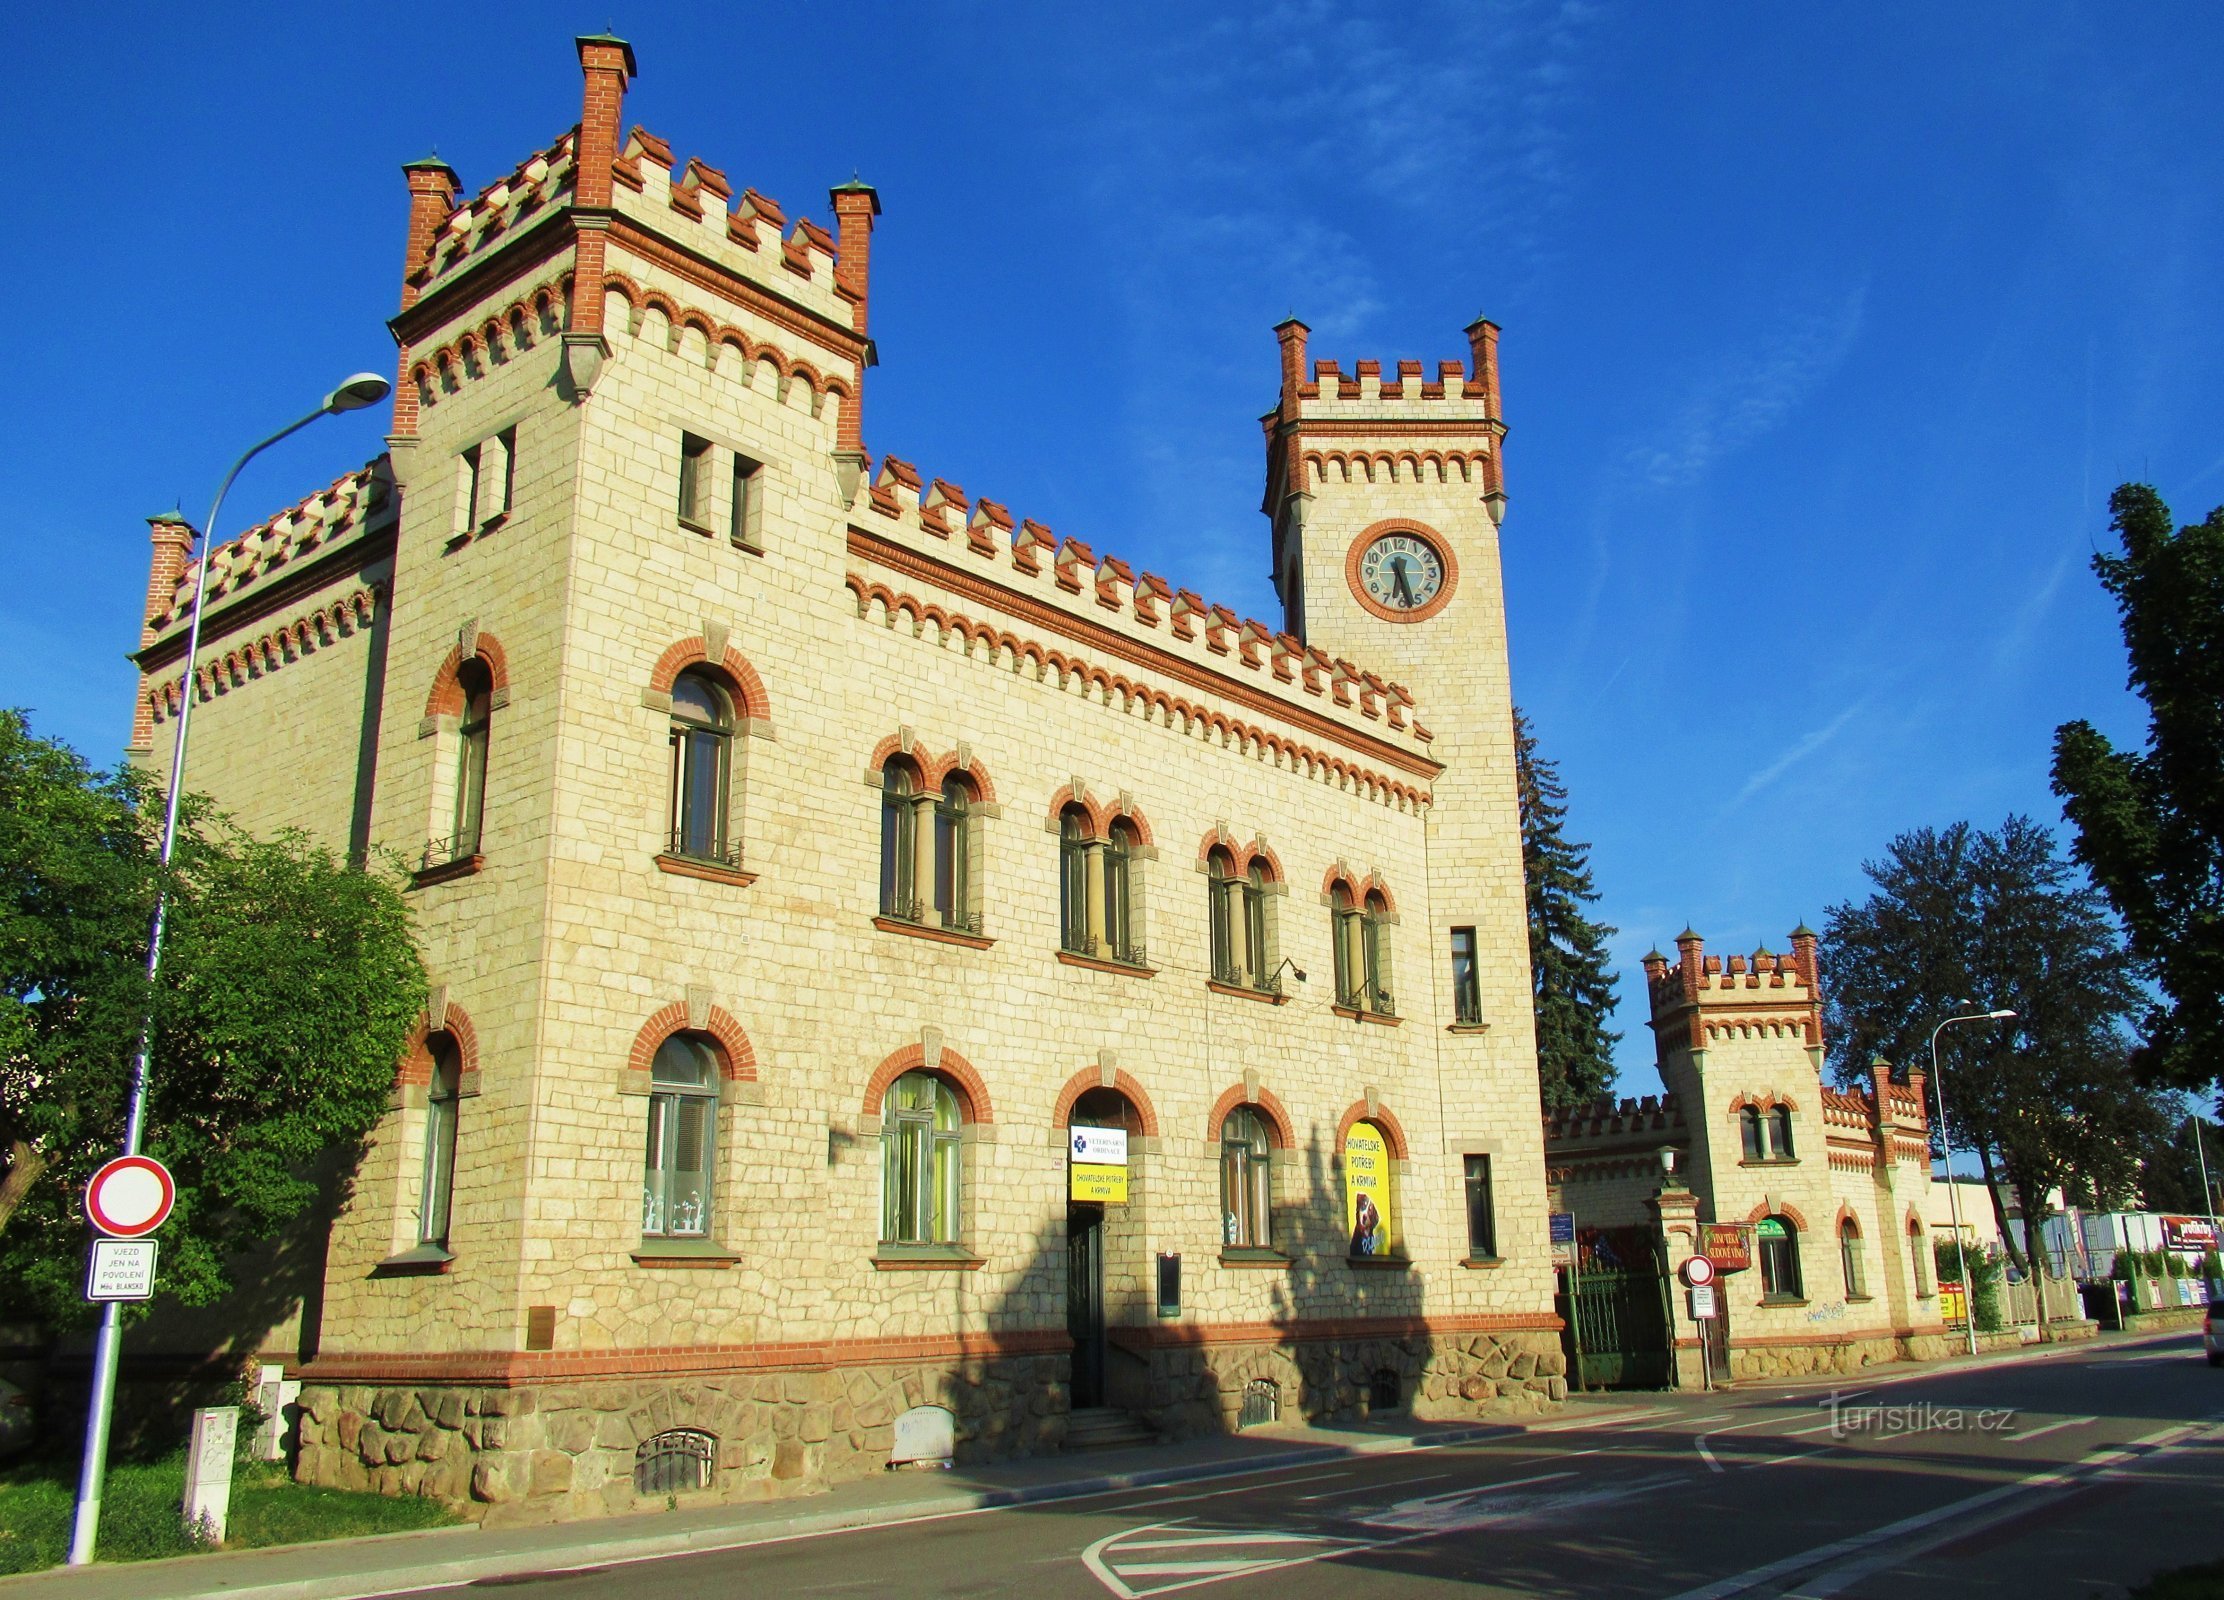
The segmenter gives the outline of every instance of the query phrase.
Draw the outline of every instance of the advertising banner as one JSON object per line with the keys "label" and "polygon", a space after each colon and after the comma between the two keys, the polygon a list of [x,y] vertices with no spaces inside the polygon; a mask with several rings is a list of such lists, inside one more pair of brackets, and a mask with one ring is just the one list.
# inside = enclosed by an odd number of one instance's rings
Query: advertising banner
{"label": "advertising banner", "polygon": [[1070,1198],[1075,1201],[1117,1204],[1125,1204],[1128,1199],[1128,1169],[1125,1165],[1115,1166],[1075,1162],[1070,1165]]}
{"label": "advertising banner", "polygon": [[1390,1159],[1383,1133],[1365,1121],[1355,1123],[1345,1137],[1343,1159],[1350,1255],[1355,1258],[1390,1255],[1395,1237],[1390,1188]]}
{"label": "advertising banner", "polygon": [[1746,1229],[1738,1224],[1705,1224],[1701,1229],[1700,1252],[1710,1260],[1718,1273],[1724,1274],[1747,1270],[1751,1267],[1750,1243]]}

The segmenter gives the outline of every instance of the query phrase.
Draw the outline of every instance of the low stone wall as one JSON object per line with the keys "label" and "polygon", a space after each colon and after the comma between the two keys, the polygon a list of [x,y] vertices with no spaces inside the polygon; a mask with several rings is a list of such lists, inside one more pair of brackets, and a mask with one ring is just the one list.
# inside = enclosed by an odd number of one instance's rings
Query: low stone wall
{"label": "low stone wall", "polygon": [[2197,1305],[2188,1307],[2174,1307],[2125,1314],[2122,1325],[2126,1332],[2143,1333],[2196,1328],[2202,1325],[2208,1307]]}
{"label": "low stone wall", "polygon": [[1163,1435],[1176,1438],[1237,1432],[1247,1386],[1260,1379],[1276,1385],[1281,1420],[1331,1424],[1361,1421],[1374,1414],[1373,1381],[1377,1372],[1395,1372],[1399,1381],[1398,1411],[1420,1420],[1452,1420],[1540,1412],[1566,1397],[1565,1361],[1556,1333],[1509,1332],[1160,1347],[1152,1351],[1151,1401],[1142,1414]]}
{"label": "low stone wall", "polygon": [[646,1379],[511,1387],[423,1384],[304,1385],[299,1401],[296,1476],[302,1482],[438,1498],[494,1523],[546,1521],[662,1507],[667,1495],[635,1493],[636,1449],[668,1429],[695,1429],[716,1439],[716,1468],[710,1488],[686,1493],[690,1503],[752,1500],[815,1492],[881,1470],[891,1450],[896,1416],[917,1405],[942,1405],[954,1413],[959,1460],[980,1461],[1057,1449],[1064,1439],[1067,1406],[1064,1356],[1026,1356],[962,1362],[954,1366],[902,1365],[678,1380]]}

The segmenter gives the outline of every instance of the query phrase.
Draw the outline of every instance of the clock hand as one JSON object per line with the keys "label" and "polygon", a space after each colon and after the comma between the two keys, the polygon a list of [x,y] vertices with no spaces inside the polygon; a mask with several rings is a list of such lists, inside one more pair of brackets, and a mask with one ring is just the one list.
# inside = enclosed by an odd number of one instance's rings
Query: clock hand
{"label": "clock hand", "polygon": [[1393,559],[1392,564],[1394,593],[1409,607],[1416,603],[1406,574],[1406,559],[1401,556]]}

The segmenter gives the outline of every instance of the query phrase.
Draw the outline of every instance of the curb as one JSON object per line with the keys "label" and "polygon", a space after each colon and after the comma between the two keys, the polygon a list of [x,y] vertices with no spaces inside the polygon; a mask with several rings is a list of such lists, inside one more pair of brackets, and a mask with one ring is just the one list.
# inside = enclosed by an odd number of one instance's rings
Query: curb
{"label": "curb", "polygon": [[[369,1600],[406,1591],[455,1587],[487,1580],[563,1573],[692,1554],[710,1554],[800,1538],[918,1522],[1165,1485],[1248,1475],[1331,1461],[1468,1443],[1527,1431],[1522,1424],[1489,1424],[1423,1435],[1388,1435],[1356,1442],[1302,1446],[1240,1460],[1204,1462],[938,1496],[843,1510],[801,1512],[736,1526],[611,1538],[539,1551],[525,1551],[430,1562],[382,1575],[360,1572],[259,1582],[212,1577],[204,1586],[172,1590],[145,1581],[176,1562],[175,1570],[188,1570],[209,1560],[205,1555],[90,1569],[54,1569],[5,1580],[15,1593],[72,1593],[72,1581],[89,1593],[99,1592],[80,1571],[140,1580],[123,1584],[137,1600]],[[272,1554],[334,1548],[334,1544],[273,1547]],[[375,1536],[377,1542],[421,1538],[419,1532]],[[425,1532],[460,1536],[476,1530],[460,1528]]]}

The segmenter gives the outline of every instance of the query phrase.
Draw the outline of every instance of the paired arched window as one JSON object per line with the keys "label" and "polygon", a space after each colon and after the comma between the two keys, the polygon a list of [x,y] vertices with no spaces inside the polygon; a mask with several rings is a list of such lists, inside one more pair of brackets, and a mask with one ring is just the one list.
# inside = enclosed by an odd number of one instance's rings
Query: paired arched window
{"label": "paired arched window", "polygon": [[1274,954],[1269,897],[1274,880],[1264,862],[1255,858],[1246,871],[1238,873],[1232,853],[1217,846],[1207,854],[1208,900],[1214,981],[1271,993],[1279,993],[1278,964]]}
{"label": "paired arched window", "polygon": [[979,933],[982,927],[976,899],[977,796],[968,777],[951,773],[936,792],[927,791],[919,768],[909,756],[897,755],[884,762],[881,774],[881,916],[897,920]]}
{"label": "paired arched window", "polygon": [[692,668],[678,675],[671,690],[670,755],[670,854],[731,866],[739,864],[739,846],[729,838],[728,824],[735,721],[732,696],[724,684],[708,670]]}
{"label": "paired arched window", "polygon": [[903,1073],[888,1090],[883,1111],[882,1152],[882,1240],[887,1245],[953,1244],[957,1239],[962,1155],[962,1111],[957,1095],[945,1082],[926,1071]]}
{"label": "paired arched window", "polygon": [[1749,1105],[1742,1108],[1739,1113],[1743,1159],[1750,1162],[1769,1161],[1790,1161],[1795,1159],[1792,1110],[1787,1104],[1765,1108]]}
{"label": "paired arched window", "polygon": [[1059,813],[1060,944],[1068,953],[1140,967],[1148,964],[1142,928],[1139,860],[1142,851],[1140,828],[1128,817],[1114,817],[1101,838],[1096,837],[1087,808],[1071,803]]}
{"label": "paired arched window", "polygon": [[1390,983],[1389,910],[1387,899],[1380,891],[1370,891],[1361,900],[1346,883],[1337,882],[1331,890],[1332,938],[1338,1005],[1349,1010],[1391,1015],[1396,1011]]}
{"label": "paired arched window", "polygon": [[424,1046],[432,1062],[429,1076],[418,1233],[418,1245],[447,1249],[449,1236],[462,1069],[461,1054],[454,1038],[444,1031],[428,1035]]}
{"label": "paired arched window", "polygon": [[716,1117],[723,1060],[719,1045],[708,1035],[684,1031],[671,1035],[659,1045],[652,1060],[644,1180],[642,1231],[645,1237],[704,1237],[709,1233],[712,1215]]}
{"label": "paired arched window", "polygon": [[1804,1299],[1804,1293],[1796,1229],[1787,1217],[1772,1214],[1761,1219],[1756,1228],[1756,1239],[1764,1299]]}
{"label": "paired arched window", "polygon": [[1221,1132],[1221,1181],[1224,1247],[1236,1249],[1272,1249],[1272,1147],[1265,1118],[1253,1107],[1239,1106],[1227,1114]]}
{"label": "paired arched window", "polygon": [[494,685],[490,668],[475,656],[458,667],[457,683],[463,698],[463,711],[457,730],[453,780],[455,793],[451,825],[451,859],[462,859],[478,854],[480,847]]}
{"label": "paired arched window", "polygon": [[1867,1291],[1862,1239],[1858,1227],[1851,1217],[1841,1219],[1839,1226],[1839,1242],[1845,1293],[1849,1298],[1867,1298]]}

